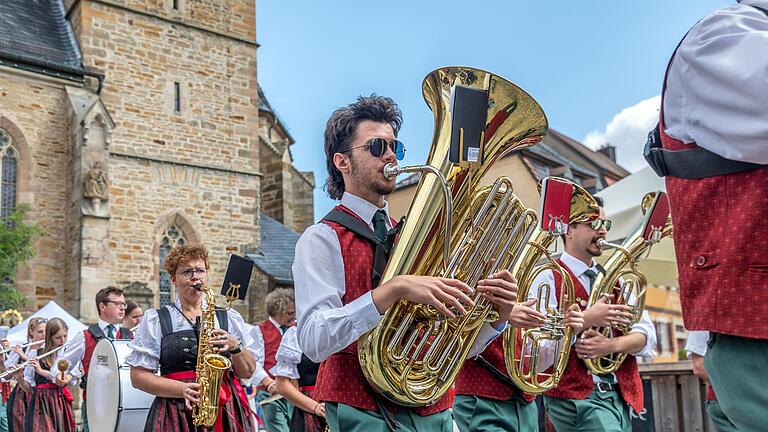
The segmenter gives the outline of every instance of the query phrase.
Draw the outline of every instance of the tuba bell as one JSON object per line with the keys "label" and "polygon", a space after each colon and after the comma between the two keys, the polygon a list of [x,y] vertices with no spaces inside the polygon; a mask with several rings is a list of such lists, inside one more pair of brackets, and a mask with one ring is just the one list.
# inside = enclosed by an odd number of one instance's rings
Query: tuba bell
{"label": "tuba bell", "polygon": [[[651,192],[644,196],[641,203],[641,209],[644,214],[643,221],[619,244],[611,243],[602,239],[598,240],[598,245],[603,249],[615,249],[614,253],[609,257],[605,265],[605,274],[598,274],[593,284],[587,307],[593,306],[600,298],[615,295],[614,304],[623,304],[631,307],[632,318],[629,323],[597,329],[608,338],[627,333],[640,319],[644,309],[647,283],[645,276],[637,269],[637,263],[644,258],[654,244],[672,233],[672,223],[668,200],[665,192]],[[584,359],[585,365],[592,373],[600,375],[614,373],[626,359],[627,353],[613,353],[594,359]]]}
{"label": "tuba bell", "polygon": [[[546,321],[541,327],[527,329],[512,327],[506,329],[503,337],[505,360],[508,374],[517,387],[528,394],[540,394],[557,386],[566,368],[571,347],[572,329],[563,324],[566,312],[574,300],[574,289],[573,284],[566,270],[552,258],[549,248],[554,244],[558,236],[565,232],[561,229],[543,229],[539,227],[536,233],[524,248],[522,256],[514,265],[513,274],[518,282],[518,299],[526,300],[534,281],[539,274],[550,270],[561,275],[562,284],[559,288],[543,284],[537,287],[537,302],[533,307],[547,316]],[[569,223],[591,220],[599,216],[599,207],[597,201],[582,187],[565,179],[548,178],[564,184],[570,185],[572,189],[570,202]],[[553,289],[559,294],[558,307],[554,309],[549,307],[548,302]],[[545,343],[554,344],[554,348],[548,351],[552,357],[550,362],[544,359]],[[553,367],[543,369],[539,367],[542,362]],[[548,226],[546,220],[542,226]],[[541,218],[547,217],[542,213]]]}
{"label": "tuba bell", "polygon": [[[524,206],[514,194],[512,182],[507,178],[501,177],[491,186],[481,186],[480,181],[495,161],[510,151],[534,145],[542,140],[548,129],[547,119],[539,104],[527,93],[512,83],[492,73],[468,67],[447,67],[432,71],[423,82],[423,96],[434,114],[435,130],[427,165],[400,168],[394,165],[385,166],[385,175],[394,176],[402,172],[422,172],[415,196],[381,279],[381,283],[401,274],[439,276],[459,279],[473,287],[478,281],[499,270],[511,267],[534,228],[535,213]],[[402,299],[390,308],[377,326],[358,340],[358,355],[362,370],[371,386],[389,400],[404,406],[422,406],[436,402],[452,385],[483,324],[498,319],[496,309],[476,292],[472,299],[476,305],[465,315],[450,319],[439,315],[434,308]],[[468,115],[475,118],[464,124],[457,119]]]}

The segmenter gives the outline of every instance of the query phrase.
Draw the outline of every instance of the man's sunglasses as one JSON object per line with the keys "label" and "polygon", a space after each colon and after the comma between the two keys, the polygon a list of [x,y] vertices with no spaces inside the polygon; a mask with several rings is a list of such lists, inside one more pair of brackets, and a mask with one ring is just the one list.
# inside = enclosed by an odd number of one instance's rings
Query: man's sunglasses
{"label": "man's sunglasses", "polygon": [[599,230],[601,226],[605,228],[606,231],[610,231],[612,223],[612,221],[610,220],[596,219],[590,223],[591,228],[595,230]]}
{"label": "man's sunglasses", "polygon": [[384,138],[373,138],[363,145],[350,148],[341,152],[346,152],[363,147],[368,147],[371,155],[378,158],[384,155],[388,146],[396,156],[397,160],[403,160],[405,152],[405,146],[400,140],[388,140]]}

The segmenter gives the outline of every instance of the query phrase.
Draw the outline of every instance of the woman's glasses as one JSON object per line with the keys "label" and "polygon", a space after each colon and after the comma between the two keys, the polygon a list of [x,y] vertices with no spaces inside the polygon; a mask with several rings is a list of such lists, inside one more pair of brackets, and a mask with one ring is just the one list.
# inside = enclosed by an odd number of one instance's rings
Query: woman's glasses
{"label": "woman's glasses", "polygon": [[405,152],[405,146],[400,140],[388,140],[384,138],[373,138],[363,145],[349,148],[349,149],[342,152],[346,152],[363,147],[368,147],[371,155],[378,158],[384,155],[388,146],[396,156],[397,160],[403,160]]}

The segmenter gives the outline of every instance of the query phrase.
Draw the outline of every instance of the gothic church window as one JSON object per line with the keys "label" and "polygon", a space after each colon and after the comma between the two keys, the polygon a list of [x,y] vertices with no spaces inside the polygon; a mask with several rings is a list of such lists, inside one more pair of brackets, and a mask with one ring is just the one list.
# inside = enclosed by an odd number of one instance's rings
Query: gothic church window
{"label": "gothic church window", "polygon": [[160,302],[159,306],[161,307],[170,303],[172,299],[171,295],[172,287],[171,276],[163,269],[166,257],[174,247],[188,243],[179,228],[172,224],[165,232],[162,237],[159,250],[160,263],[159,298]]}
{"label": "gothic church window", "polygon": [[18,151],[13,147],[13,140],[6,130],[0,129],[0,218],[5,218],[15,210],[16,204]]}

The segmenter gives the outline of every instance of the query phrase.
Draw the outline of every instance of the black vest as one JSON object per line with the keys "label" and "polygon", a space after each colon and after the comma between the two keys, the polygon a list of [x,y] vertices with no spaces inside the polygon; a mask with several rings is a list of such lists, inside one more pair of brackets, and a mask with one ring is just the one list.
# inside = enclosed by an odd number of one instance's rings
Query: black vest
{"label": "black vest", "polygon": [[[157,309],[162,333],[161,346],[159,363],[161,375],[166,375],[177,372],[194,371],[197,365],[198,343],[197,328],[186,330],[174,331],[169,309],[165,307]],[[216,314],[219,324],[219,328],[228,331],[228,316],[225,310],[216,310]],[[230,353],[226,352],[221,354],[229,358]]]}

